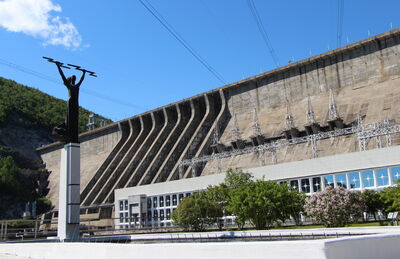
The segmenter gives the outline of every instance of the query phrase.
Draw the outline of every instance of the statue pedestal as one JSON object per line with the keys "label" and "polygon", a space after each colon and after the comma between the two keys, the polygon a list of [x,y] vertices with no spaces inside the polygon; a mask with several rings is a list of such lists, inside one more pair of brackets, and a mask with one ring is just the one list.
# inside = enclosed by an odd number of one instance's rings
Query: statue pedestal
{"label": "statue pedestal", "polygon": [[80,145],[76,143],[67,143],[61,151],[60,181],[59,188],[59,199],[58,222],[58,228],[57,237],[62,241],[79,241],[80,207]]}

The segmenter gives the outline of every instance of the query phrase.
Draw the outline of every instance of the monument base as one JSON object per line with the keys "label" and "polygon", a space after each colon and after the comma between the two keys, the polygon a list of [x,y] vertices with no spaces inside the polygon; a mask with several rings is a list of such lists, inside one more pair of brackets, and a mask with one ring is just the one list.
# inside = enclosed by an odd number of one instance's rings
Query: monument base
{"label": "monument base", "polygon": [[79,231],[80,217],[80,145],[76,143],[67,143],[61,151],[59,195],[58,224],[58,229],[57,236],[60,241],[65,241],[69,242],[78,241],[80,235]]}

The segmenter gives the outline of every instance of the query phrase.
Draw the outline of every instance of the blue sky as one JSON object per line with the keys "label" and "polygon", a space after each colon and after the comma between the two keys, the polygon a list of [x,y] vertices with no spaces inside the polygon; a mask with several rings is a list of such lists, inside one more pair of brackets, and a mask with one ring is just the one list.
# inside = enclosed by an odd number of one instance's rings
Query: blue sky
{"label": "blue sky", "polygon": [[[185,98],[219,87],[224,85],[190,54],[144,7],[139,0],[92,1],[60,0],[0,0],[0,76],[4,77],[41,90],[56,97],[66,99],[67,91],[63,86],[11,67],[9,62],[59,80],[55,65],[44,61],[41,57],[46,56],[68,63],[76,64],[97,72],[98,78],[88,77],[83,84],[80,102],[82,106],[116,121]],[[276,67],[257,27],[246,0],[168,0],[148,0],[192,47],[200,55],[229,83],[270,70]],[[253,0],[277,57],[281,66],[287,64],[289,60],[297,61],[337,47],[338,0],[314,1],[283,0],[279,1]],[[400,1],[390,0],[373,1],[369,0],[344,0],[342,36],[342,45],[356,41],[400,26]]]}

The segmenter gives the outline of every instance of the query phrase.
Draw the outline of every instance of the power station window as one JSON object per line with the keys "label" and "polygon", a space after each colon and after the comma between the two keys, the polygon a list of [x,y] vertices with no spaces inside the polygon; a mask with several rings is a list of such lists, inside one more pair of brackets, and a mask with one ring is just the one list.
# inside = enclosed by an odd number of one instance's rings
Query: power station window
{"label": "power station window", "polygon": [[321,189],[321,177],[316,177],[312,178],[313,187],[313,191],[316,192],[320,191]]}
{"label": "power station window", "polygon": [[337,186],[345,188],[347,188],[347,182],[346,175],[344,174],[339,174],[337,175],[336,176],[336,180]]}
{"label": "power station window", "polygon": [[397,183],[395,182],[400,179],[400,167],[394,167],[391,169],[392,173],[392,177],[393,183]]}
{"label": "power station window", "polygon": [[384,169],[380,169],[376,170],[377,178],[377,182],[378,186],[382,186],[389,185],[388,169],[386,168],[382,168]]}
{"label": "power station window", "polygon": [[160,207],[164,207],[164,196],[160,196],[159,199],[159,203]]}
{"label": "power station window", "polygon": [[124,203],[124,209],[127,210],[128,210],[128,200],[125,200]]}
{"label": "power station window", "polygon": [[166,206],[171,206],[171,199],[170,195],[166,195],[168,196],[165,196],[166,202]]}
{"label": "power station window", "polygon": [[290,186],[294,189],[298,191],[299,189],[299,185],[298,180],[291,180],[290,182]]}
{"label": "power station window", "polygon": [[181,202],[184,197],[184,194],[179,194],[179,204]]}
{"label": "power station window", "polygon": [[157,206],[158,201],[157,203],[157,197],[153,197],[153,208],[157,208],[158,204]]}
{"label": "power station window", "polygon": [[374,178],[373,171],[363,171],[362,174],[362,182],[365,188],[372,187],[376,184],[375,183]]}
{"label": "power station window", "polygon": [[353,172],[348,174],[350,184],[349,182],[349,184],[351,189],[356,189],[361,187],[360,182],[359,172]]}
{"label": "power station window", "polygon": [[172,196],[172,205],[175,206],[177,205],[177,195],[175,194],[173,195]]}
{"label": "power station window", "polygon": [[119,203],[119,207],[120,211],[124,210],[123,200],[120,200]]}
{"label": "power station window", "polygon": [[325,188],[326,187],[330,187],[328,186],[334,187],[334,179],[332,175],[328,175],[323,177],[324,181]]}
{"label": "power station window", "polygon": [[308,178],[304,179],[301,179],[301,188],[302,192],[309,193],[310,193],[310,182]]}

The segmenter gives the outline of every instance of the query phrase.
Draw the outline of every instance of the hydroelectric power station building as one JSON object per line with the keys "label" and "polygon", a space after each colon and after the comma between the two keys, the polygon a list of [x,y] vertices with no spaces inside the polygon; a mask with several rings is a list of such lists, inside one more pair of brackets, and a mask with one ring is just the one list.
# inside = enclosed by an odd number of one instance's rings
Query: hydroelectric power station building
{"label": "hydroelectric power station building", "polygon": [[[193,192],[223,181],[226,168],[238,168],[253,173],[256,178],[263,177],[267,180],[284,181],[306,193],[316,192],[328,185],[339,186],[355,190],[378,189],[393,185],[400,175],[400,28],[282,67],[123,120],[85,133],[80,136],[81,146],[81,218],[91,218],[104,225],[112,225],[113,221],[123,229],[133,217],[137,223],[155,226],[170,225],[172,212],[182,198]],[[54,143],[37,149],[50,172],[49,197],[57,209],[61,143]],[[55,212],[48,217],[57,217]]]}

